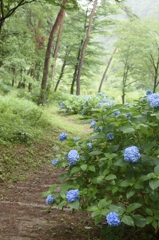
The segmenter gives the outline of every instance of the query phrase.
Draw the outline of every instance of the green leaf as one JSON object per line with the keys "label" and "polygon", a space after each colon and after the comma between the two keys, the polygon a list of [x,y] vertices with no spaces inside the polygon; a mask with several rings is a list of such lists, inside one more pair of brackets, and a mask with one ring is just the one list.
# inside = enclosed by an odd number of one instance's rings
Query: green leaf
{"label": "green leaf", "polygon": [[77,199],[76,201],[69,203],[68,206],[72,209],[79,209],[79,201]]}
{"label": "green leaf", "polygon": [[142,206],[142,204],[138,203],[134,203],[130,204],[127,208],[127,212],[129,212],[129,213]]}
{"label": "green leaf", "polygon": [[79,167],[84,171],[88,170],[87,169],[87,164],[84,164]]}
{"label": "green leaf", "polygon": [[104,176],[100,176],[96,177],[90,180],[91,182],[97,184],[101,183],[104,178]]}
{"label": "green leaf", "polygon": [[72,167],[71,172],[70,170],[70,174],[72,174],[76,173],[80,171],[80,167],[79,167],[75,166],[77,167]]}
{"label": "green leaf", "polygon": [[133,190],[129,190],[131,191],[127,191],[126,194],[127,199],[131,198],[135,193],[137,191]]}
{"label": "green leaf", "polygon": [[121,187],[125,187],[130,186],[131,181],[129,180],[125,180],[121,182],[120,185]]}
{"label": "green leaf", "polygon": [[146,213],[151,216],[153,216],[153,210],[152,212],[151,208],[146,208]]}
{"label": "green leaf", "polygon": [[120,128],[118,129],[124,133],[131,133],[135,132],[135,130],[132,126],[128,125],[123,125],[125,126],[119,127]]}
{"label": "green leaf", "polygon": [[130,226],[134,226],[134,221],[133,220],[130,216],[126,216],[126,215],[122,217],[121,222],[125,223],[125,224]]}
{"label": "green leaf", "polygon": [[89,165],[88,168],[89,171],[94,172],[95,172],[95,167],[93,165]]}
{"label": "green leaf", "polygon": [[93,151],[88,154],[93,155],[99,155],[104,153],[100,151],[99,151]]}
{"label": "green leaf", "polygon": [[117,179],[116,175],[112,174],[110,174],[104,178],[106,179],[104,180],[110,180]]}
{"label": "green leaf", "polygon": [[147,223],[146,219],[141,216],[142,215],[137,214],[135,215],[133,215],[134,224],[139,227],[145,227],[146,223]]}
{"label": "green leaf", "polygon": [[159,179],[152,179],[149,181],[149,186],[152,187],[150,188],[154,190],[159,187]]}
{"label": "green leaf", "polygon": [[150,224],[153,220],[153,217],[149,216],[147,217],[146,218],[146,224]]}
{"label": "green leaf", "polygon": [[127,163],[123,160],[125,159],[118,159],[118,160],[114,162],[115,167],[116,166],[118,166],[122,167],[127,165]]}
{"label": "green leaf", "polygon": [[106,199],[101,199],[98,203],[98,207],[101,209],[107,206],[107,202]]}
{"label": "green leaf", "polygon": [[96,206],[91,206],[87,208],[87,211],[89,211],[93,212],[98,210],[98,207]]}
{"label": "green leaf", "polygon": [[158,225],[156,220],[154,218],[152,222],[153,223],[151,223],[154,228],[157,229],[157,225]]}
{"label": "green leaf", "polygon": [[97,215],[95,218],[95,225],[96,225],[100,222],[101,222],[103,217],[100,213],[100,215]]}
{"label": "green leaf", "polygon": [[159,174],[159,164],[154,168],[154,172],[158,174]]}
{"label": "green leaf", "polygon": [[64,207],[67,203],[67,201],[63,200],[65,201],[63,201],[58,204],[58,208],[60,209]]}

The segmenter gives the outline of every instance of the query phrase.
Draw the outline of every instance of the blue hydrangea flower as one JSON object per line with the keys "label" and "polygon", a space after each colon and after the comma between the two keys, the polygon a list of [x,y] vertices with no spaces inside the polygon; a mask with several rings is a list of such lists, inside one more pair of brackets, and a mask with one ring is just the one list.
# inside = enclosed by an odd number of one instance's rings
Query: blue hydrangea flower
{"label": "blue hydrangea flower", "polygon": [[59,140],[62,141],[66,140],[68,135],[66,135],[68,134],[64,132],[59,135]]}
{"label": "blue hydrangea flower", "polygon": [[67,160],[70,166],[71,165],[75,165],[77,162],[79,158],[79,155],[77,151],[75,150],[70,150],[67,156]]}
{"label": "blue hydrangea flower", "polygon": [[55,165],[60,161],[57,159],[56,159],[52,161],[52,164]]}
{"label": "blue hydrangea flower", "polygon": [[115,116],[116,116],[120,115],[120,111],[118,110],[114,112]]}
{"label": "blue hydrangea flower", "polygon": [[116,212],[110,212],[106,217],[106,218],[108,225],[112,226],[116,226],[120,225],[120,221],[121,223],[119,216]]}
{"label": "blue hydrangea flower", "polygon": [[90,124],[90,128],[95,128],[96,122],[94,119]]}
{"label": "blue hydrangea flower", "polygon": [[78,137],[74,137],[74,142],[76,142],[80,139]]}
{"label": "blue hydrangea flower", "polygon": [[152,93],[153,92],[149,89],[146,91],[146,95],[151,95]]}
{"label": "blue hydrangea flower", "polygon": [[87,142],[88,150],[91,150],[92,147],[92,143],[90,141],[88,144]]}
{"label": "blue hydrangea flower", "polygon": [[150,107],[154,108],[158,108],[159,106],[159,94],[155,93],[152,94],[148,95],[147,96],[147,101],[149,102],[150,106]]}
{"label": "blue hydrangea flower", "polygon": [[73,202],[77,200],[79,200],[79,196],[78,198],[80,192],[79,191],[78,189],[74,189],[76,190],[71,190],[67,192],[66,198],[68,202]]}
{"label": "blue hydrangea flower", "polygon": [[129,119],[131,118],[132,114],[131,113],[127,113],[125,116]]}
{"label": "blue hydrangea flower", "polygon": [[56,199],[52,197],[52,194],[51,194],[47,196],[46,200],[46,204],[47,204],[51,205]]}
{"label": "blue hydrangea flower", "polygon": [[127,162],[134,163],[138,161],[140,157],[140,154],[138,148],[136,146],[132,146],[127,148],[126,148],[124,152],[124,160]]}
{"label": "blue hydrangea flower", "polygon": [[107,141],[108,139],[109,141],[114,139],[114,135],[111,133],[110,133],[106,134]]}

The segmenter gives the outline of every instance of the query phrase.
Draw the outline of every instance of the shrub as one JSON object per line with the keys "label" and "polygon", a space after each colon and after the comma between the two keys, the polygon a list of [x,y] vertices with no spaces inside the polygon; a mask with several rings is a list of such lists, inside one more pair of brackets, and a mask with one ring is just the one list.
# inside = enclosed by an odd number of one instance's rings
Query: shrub
{"label": "shrub", "polygon": [[78,113],[84,115],[90,115],[95,112],[99,112],[99,108],[100,109],[106,106],[109,107],[113,105],[114,104],[112,100],[113,100],[112,98],[108,98],[108,96],[101,93],[99,93],[95,96],[80,96],[65,94],[63,94],[63,100],[62,98],[58,101],[59,105],[59,110],[61,110],[65,112],[71,112],[75,114]]}
{"label": "shrub", "polygon": [[44,110],[34,104],[33,103],[26,100],[21,99],[21,100],[11,97],[7,96],[0,97],[0,112],[1,116],[0,121],[0,137],[1,141],[19,142],[26,143],[33,139],[35,140],[39,134],[42,128],[48,124],[47,120],[44,116]]}
{"label": "shrub", "polygon": [[[135,226],[142,228],[148,226],[157,233],[159,226],[159,107],[152,108],[150,100],[145,97],[130,105],[115,105],[98,114],[96,121],[95,127],[87,139],[82,139],[75,142],[71,139],[66,141],[70,148],[76,150],[79,156],[73,164],[68,164],[65,152],[57,167],[62,167],[66,169],[66,172],[60,176],[60,185],[53,184],[50,189],[45,195],[50,194],[56,190],[53,194],[56,198],[56,205],[60,208],[67,206],[73,209],[80,209],[91,212],[91,216],[95,219],[95,224],[99,224],[104,218],[110,226],[126,225],[134,227]],[[72,189],[78,189],[79,196],[77,200],[68,203],[66,198],[67,192]],[[87,143],[92,142],[92,148],[88,149]],[[101,126],[101,131],[96,130]],[[56,187],[60,188],[58,193]],[[113,114],[118,111],[119,114]]]}

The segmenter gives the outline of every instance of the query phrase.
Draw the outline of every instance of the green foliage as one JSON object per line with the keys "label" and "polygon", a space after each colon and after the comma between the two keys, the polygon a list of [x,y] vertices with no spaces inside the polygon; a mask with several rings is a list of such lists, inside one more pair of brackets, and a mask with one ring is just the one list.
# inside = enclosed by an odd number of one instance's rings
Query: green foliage
{"label": "green foliage", "polygon": [[[68,206],[74,209],[80,209],[89,211],[97,224],[101,222],[105,216],[111,212],[116,212],[119,216],[121,222],[121,226],[126,226],[144,228],[148,226],[156,232],[158,231],[159,223],[159,137],[159,110],[151,108],[144,97],[133,104],[125,105],[118,104],[111,107],[106,107],[97,115],[95,128],[92,134],[86,139],[82,139],[74,142],[73,139],[66,140],[66,144],[72,149],[76,149],[80,156],[75,165],[69,165],[66,152],[61,155],[59,163],[55,167],[64,167],[67,171],[60,176],[60,184],[55,187],[55,192],[51,189],[43,195],[51,193],[56,197],[56,205],[60,208]],[[139,150],[140,156],[138,161],[132,163],[125,160],[124,153],[125,149],[131,146],[136,146]],[[80,192],[80,201],[76,200],[74,203],[78,202],[80,205],[70,205],[66,200],[66,194],[71,189],[78,189]],[[114,139],[110,139],[105,136],[109,133],[113,133]],[[90,149],[87,144],[92,142],[92,148]],[[100,126],[102,130],[98,131]],[[58,192],[56,188],[60,189]]]}
{"label": "green foliage", "polygon": [[48,122],[44,116],[44,110],[39,107],[38,107],[31,102],[21,99],[21,100],[13,98],[13,97],[6,96],[4,97],[0,97],[1,104],[0,107],[0,112],[1,116],[0,121],[0,139],[2,142],[5,141],[27,143],[31,141],[29,140],[36,140],[41,131],[41,129],[39,128],[45,127],[48,123]]}
{"label": "green foliage", "polygon": [[97,94],[99,95],[91,96],[85,96],[81,95],[79,96],[67,94],[63,94],[63,99],[62,97],[59,101],[58,99],[59,106],[59,110],[61,110],[67,112],[71,112],[75,114],[78,113],[87,116],[99,111],[99,109],[105,106],[110,106],[115,103],[112,102],[112,98],[108,98],[108,96],[104,94],[100,93]]}

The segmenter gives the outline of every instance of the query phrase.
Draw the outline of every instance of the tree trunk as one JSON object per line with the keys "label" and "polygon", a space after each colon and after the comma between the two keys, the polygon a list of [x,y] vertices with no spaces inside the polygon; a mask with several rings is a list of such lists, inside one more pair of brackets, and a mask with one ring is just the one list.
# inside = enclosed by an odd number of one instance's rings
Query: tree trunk
{"label": "tree trunk", "polygon": [[70,94],[73,94],[74,92],[74,87],[76,80],[78,71],[78,67],[80,58],[82,45],[83,43],[83,39],[82,39],[80,44],[77,56],[77,63],[75,65],[74,74],[73,75],[73,79],[71,85]]}
{"label": "tree trunk", "polygon": [[114,55],[117,50],[117,48],[115,48],[112,55],[109,60],[105,70],[102,77],[99,87],[98,92],[101,92],[101,90],[105,77],[108,70],[112,61]]}
{"label": "tree trunk", "polygon": [[65,59],[62,66],[60,75],[58,80],[54,89],[54,92],[56,92],[59,84],[64,73],[64,71],[66,64],[66,59]]}
{"label": "tree trunk", "polygon": [[[65,14],[65,9],[63,8],[61,8],[58,14],[55,22],[53,26],[52,27],[49,38],[46,51],[45,60],[44,64],[43,75],[41,85],[41,92],[38,100],[38,104],[44,104],[44,92],[46,89],[47,82],[49,69],[50,61],[50,59],[52,48],[54,38],[59,25],[60,24],[62,19],[63,19],[63,15]],[[63,0],[63,4],[67,3],[66,2],[66,0]]]}
{"label": "tree trunk", "polygon": [[86,36],[81,52],[80,63],[79,61],[78,71],[76,83],[77,85],[76,91],[76,95],[80,95],[80,80],[82,69],[85,53],[87,45],[89,41],[91,28],[92,27],[93,17],[95,13],[96,8],[98,0],[95,0],[93,6],[90,16],[89,20],[89,24],[86,32]]}
{"label": "tree trunk", "polygon": [[54,80],[55,70],[56,66],[56,62],[58,51],[59,46],[62,33],[64,23],[65,15],[65,11],[61,20],[61,22],[59,28],[57,39],[55,48],[53,56],[54,60],[52,68],[51,79],[53,82]]}

